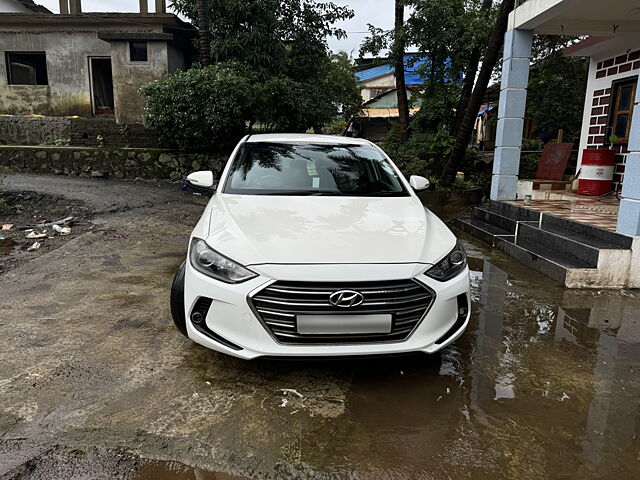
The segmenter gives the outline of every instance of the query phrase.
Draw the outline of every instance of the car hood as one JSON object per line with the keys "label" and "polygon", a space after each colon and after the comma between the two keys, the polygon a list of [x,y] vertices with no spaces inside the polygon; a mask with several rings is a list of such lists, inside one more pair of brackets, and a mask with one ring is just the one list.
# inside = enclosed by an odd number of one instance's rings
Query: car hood
{"label": "car hood", "polygon": [[435,263],[446,255],[455,245],[455,236],[434,214],[426,210],[416,196],[402,197],[279,196],[259,196],[218,194],[213,196],[207,207],[210,215],[207,243],[217,251],[244,265],[269,264],[328,264],[351,263]]}

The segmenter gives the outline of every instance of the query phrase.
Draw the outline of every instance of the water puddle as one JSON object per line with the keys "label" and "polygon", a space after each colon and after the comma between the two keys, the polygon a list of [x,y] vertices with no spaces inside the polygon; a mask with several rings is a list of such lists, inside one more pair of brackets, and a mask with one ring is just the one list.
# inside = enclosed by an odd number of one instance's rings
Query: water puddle
{"label": "water puddle", "polygon": [[207,471],[189,466],[175,461],[167,461],[158,460],[147,463],[139,469],[133,479],[136,480],[248,480],[248,477],[243,477],[225,473]]}

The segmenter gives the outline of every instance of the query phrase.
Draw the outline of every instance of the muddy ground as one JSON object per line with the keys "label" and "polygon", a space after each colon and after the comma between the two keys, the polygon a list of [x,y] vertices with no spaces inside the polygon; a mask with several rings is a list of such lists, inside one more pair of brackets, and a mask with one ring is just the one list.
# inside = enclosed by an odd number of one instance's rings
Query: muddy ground
{"label": "muddy ground", "polygon": [[362,361],[297,362],[246,362],[215,353],[188,341],[175,331],[170,320],[168,296],[172,275],[184,257],[188,236],[207,200],[180,191],[177,185],[20,175],[7,177],[3,189],[69,198],[86,206],[91,228],[34,258],[12,263],[0,277],[0,479],[101,478],[156,479],[317,478],[391,479],[396,478],[442,479],[639,478],[640,472],[640,293],[636,291],[567,291],[523,266],[463,236],[463,241],[471,258],[474,312],[468,332],[454,345],[437,355]]}

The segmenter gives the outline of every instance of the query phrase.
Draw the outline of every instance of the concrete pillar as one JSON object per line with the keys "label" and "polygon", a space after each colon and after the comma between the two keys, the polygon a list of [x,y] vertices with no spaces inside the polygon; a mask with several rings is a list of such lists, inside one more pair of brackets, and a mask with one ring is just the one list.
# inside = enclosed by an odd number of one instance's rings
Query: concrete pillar
{"label": "concrete pillar", "polygon": [[159,14],[162,13],[166,13],[166,0],[155,0],[155,13]]}
{"label": "concrete pillar", "polygon": [[526,102],[526,91],[528,84],[529,71],[533,32],[529,30],[521,30],[514,29],[506,31],[505,38],[500,98],[499,103],[493,170],[490,198],[494,200],[515,200],[516,194]]}
{"label": "concrete pillar", "polygon": [[[635,102],[630,130],[628,147],[629,153],[627,156],[622,190],[621,194],[622,198],[618,216],[617,231],[623,234],[633,236],[640,236],[640,88],[637,88]],[[640,84],[640,74],[639,76],[639,86]]]}
{"label": "concrete pillar", "polygon": [[70,13],[74,14],[81,13],[82,13],[81,0],[70,0]]}
{"label": "concrete pillar", "polygon": [[59,0],[60,12],[60,14],[68,14],[69,12],[69,0]]}
{"label": "concrete pillar", "polygon": [[140,13],[144,14],[148,13],[148,0],[139,0],[139,9]]}

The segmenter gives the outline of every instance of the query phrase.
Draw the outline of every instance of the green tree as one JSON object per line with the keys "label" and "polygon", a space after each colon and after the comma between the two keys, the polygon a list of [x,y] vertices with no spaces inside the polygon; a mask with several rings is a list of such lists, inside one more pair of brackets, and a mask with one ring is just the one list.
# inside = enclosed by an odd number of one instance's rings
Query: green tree
{"label": "green tree", "polygon": [[556,138],[558,130],[563,128],[565,141],[576,142],[580,137],[586,87],[588,62],[583,58],[565,57],[562,50],[579,39],[575,37],[564,37],[540,35],[535,35],[532,56],[534,61],[530,74],[527,97],[526,117],[534,121],[537,126],[539,136],[546,141],[552,138]]}
{"label": "green tree", "polygon": [[476,118],[494,69],[500,57],[507,27],[508,17],[514,6],[514,0],[503,0],[500,6],[491,35],[487,44],[481,69],[465,110],[451,155],[444,167],[440,176],[439,184],[446,187],[452,184],[459,165],[464,161]]}
{"label": "green tree", "polygon": [[[313,0],[208,0],[211,37],[211,55],[214,62],[239,61],[251,66],[261,81],[277,75],[284,75],[297,81],[314,77],[318,67],[314,60],[326,56],[328,52],[327,37],[332,36],[343,38],[347,35],[343,30],[334,26],[337,21],[353,18],[353,11],[347,7],[338,6],[330,2],[317,2]],[[173,0],[174,9],[194,22],[198,20],[197,0]]]}
{"label": "green tree", "polygon": [[416,127],[420,130],[434,131],[445,126],[453,135],[457,134],[459,110],[465,107],[476,76],[481,51],[486,43],[491,23],[491,1],[485,0],[412,0],[413,12],[407,23],[410,41],[418,51],[428,52],[428,58],[418,71],[425,80],[419,94],[423,107],[416,117]]}
{"label": "green tree", "polygon": [[[310,129],[318,130],[341,115],[351,115],[361,107],[359,91],[349,58],[345,54],[329,55],[327,36],[345,37],[345,32],[334,26],[335,22],[353,17],[353,10],[330,3],[311,0],[208,0],[211,55],[213,67],[178,74],[144,88],[142,92],[148,102],[145,122],[179,147],[200,150],[236,141],[238,136],[256,129],[271,131],[282,130],[300,132]],[[174,8],[196,23],[203,0],[174,0]],[[210,119],[212,114],[234,118]],[[171,94],[172,88],[177,92],[174,98]],[[237,81],[238,91],[234,90]]]}

